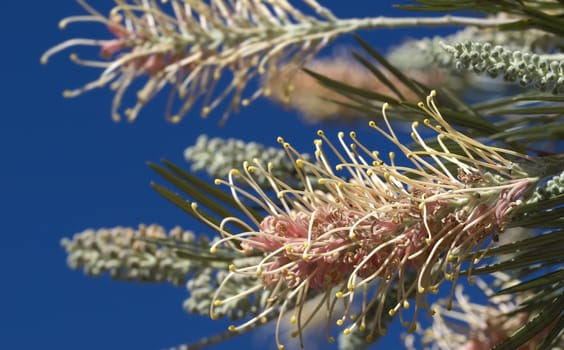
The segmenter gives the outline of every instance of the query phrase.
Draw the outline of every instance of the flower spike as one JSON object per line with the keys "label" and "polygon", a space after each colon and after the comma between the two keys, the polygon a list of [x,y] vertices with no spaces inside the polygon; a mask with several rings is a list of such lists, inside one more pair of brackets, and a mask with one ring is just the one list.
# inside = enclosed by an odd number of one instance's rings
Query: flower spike
{"label": "flower spike", "polygon": [[[265,289],[269,302],[258,316],[235,328],[239,331],[258,322],[264,317],[278,315],[278,329],[284,313],[289,311],[298,318],[293,325],[300,336],[308,321],[302,318],[302,308],[312,295],[322,295],[329,311],[328,322],[336,315],[348,334],[357,328],[382,331],[384,314],[397,315],[410,330],[415,330],[417,313],[428,308],[427,294],[436,293],[443,280],[457,281],[464,257],[474,257],[479,247],[489,244],[493,236],[503,231],[515,208],[522,203],[522,197],[539,179],[528,175],[523,165],[535,162],[533,158],[510,150],[486,145],[462,134],[447,123],[436,106],[434,90],[420,107],[430,116],[423,124],[437,135],[438,146],[427,145],[418,131],[419,126],[416,122],[412,127],[413,137],[418,147],[408,147],[399,140],[386,116],[388,105],[383,105],[384,129],[371,121],[370,126],[399,148],[411,165],[402,167],[394,154],[389,165],[358,140],[355,133],[350,134],[353,144],[347,145],[344,132],[338,135],[340,146],[334,145],[321,130],[315,143],[315,162],[300,158],[300,153],[280,138],[289,156],[294,159],[297,174],[314,174],[320,181],[314,189],[307,181],[296,188],[286,184],[258,163],[242,176],[254,193],[240,187],[231,178],[226,183],[243,210],[248,206],[261,206],[268,215],[250,231],[234,234],[219,230],[223,238],[220,243],[232,243],[244,252],[260,257],[255,265],[231,270],[232,275],[256,273],[257,283]],[[360,313],[351,319],[351,306],[361,297]],[[340,164],[332,165],[325,151],[327,147],[338,157]],[[271,187],[259,186],[254,177],[259,175],[270,180]],[[404,320],[404,309],[414,308],[412,320]],[[367,324],[367,312],[374,307],[377,315]],[[394,304],[387,303],[389,290],[395,290]],[[270,191],[275,191],[278,204],[268,197]],[[243,292],[231,299],[243,298],[248,294]],[[337,303],[343,303],[343,309],[333,307]]]}

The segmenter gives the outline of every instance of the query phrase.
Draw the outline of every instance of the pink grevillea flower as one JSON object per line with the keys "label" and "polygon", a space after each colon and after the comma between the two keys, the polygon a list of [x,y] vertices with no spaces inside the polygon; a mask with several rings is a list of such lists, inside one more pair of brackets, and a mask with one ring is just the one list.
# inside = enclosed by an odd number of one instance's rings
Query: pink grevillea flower
{"label": "pink grevillea flower", "polygon": [[60,22],[61,29],[74,22],[97,22],[106,26],[111,34],[111,38],[103,40],[80,38],[68,40],[50,49],[42,56],[41,61],[45,64],[53,54],[72,47],[83,46],[99,47],[102,60],[81,59],[74,52],[70,58],[77,64],[103,69],[101,75],[95,80],[76,90],[65,91],[65,97],[73,97],[93,89],[107,85],[116,90],[112,106],[112,118],[120,121],[121,103],[126,92],[137,80],[146,82],[137,92],[137,101],[132,107],[124,109],[128,121],[133,121],[145,104],[165,88],[171,88],[166,112],[168,121],[179,122],[196,104],[201,103],[201,116],[206,116],[224,101],[229,100],[223,119],[242,105],[246,105],[265,93],[261,87],[248,97],[242,96],[246,86],[253,77],[276,69],[279,62],[294,62],[296,67],[303,62],[309,60],[337,35],[354,30],[350,25],[336,30],[326,24],[335,19],[329,10],[318,4],[316,0],[305,1],[310,10],[318,16],[307,15],[286,1],[252,1],[198,0],[190,1],[176,0],[162,1],[163,5],[156,1],[142,0],[114,0],[115,6],[107,17],[82,0],[77,0],[90,15],[69,17]]}
{"label": "pink grevillea flower", "polygon": [[[262,289],[269,296],[262,312],[245,323],[230,328],[239,331],[272,317],[278,317],[277,333],[285,313],[290,312],[298,337],[316,313],[323,309],[329,319],[337,317],[337,325],[346,326],[343,333],[348,334],[357,327],[367,331],[367,340],[373,338],[376,332],[384,332],[382,321],[384,314],[398,314],[405,326],[414,331],[418,312],[428,307],[427,294],[436,292],[444,280],[457,281],[463,259],[471,255],[473,263],[479,259],[475,248],[488,244],[494,236],[502,232],[523,195],[539,179],[529,176],[522,166],[535,160],[510,150],[485,145],[458,132],[444,120],[435,104],[433,91],[425,103],[419,106],[430,116],[423,124],[436,134],[436,147],[425,142],[418,131],[419,122],[412,123],[412,137],[419,147],[410,149],[399,140],[386,117],[387,104],[382,108],[386,131],[373,122],[368,124],[400,149],[411,165],[403,166],[396,164],[396,154],[391,152],[389,164],[359,141],[353,131],[349,136],[353,143],[346,144],[344,133],[338,135],[341,151],[320,131],[320,139],[314,141],[316,162],[305,161],[288,143],[279,138],[302,180],[302,188],[294,188],[272,175],[272,165],[264,166],[257,161],[252,165],[245,163],[243,171],[232,170],[228,181],[216,180],[218,184],[227,185],[249,219],[227,217],[216,228],[223,237],[212,248],[212,254],[218,245],[223,244],[238,252],[261,257],[256,264],[241,266],[232,265],[226,280],[238,274],[259,276],[257,284],[244,293],[220,299],[221,285],[212,303],[211,315],[215,306],[245,297]],[[324,295],[313,314],[302,314],[302,307],[311,295]],[[259,187],[253,176],[260,173],[268,178],[272,186],[268,189]],[[247,207],[258,207],[268,214],[259,221]],[[341,162],[332,167],[325,151],[326,145]],[[385,311],[384,306],[393,289],[395,305]],[[413,307],[413,319],[404,321],[403,311]],[[246,228],[240,233],[232,233],[231,225]],[[337,303],[344,303],[338,314],[333,314]],[[353,304],[359,304],[360,311],[353,313]],[[283,348],[277,334],[278,347]],[[248,186],[239,187],[240,181]]]}
{"label": "pink grevillea flower", "polygon": [[[418,330],[417,334],[411,334],[404,337],[404,342],[408,350],[422,349],[433,350],[490,350],[507,339],[516,331],[536,316],[528,312],[518,311],[524,296],[506,295],[496,295],[486,282],[480,279],[474,280],[482,291],[489,296],[489,303],[486,305],[473,302],[468,295],[464,294],[462,286],[456,286],[453,298],[440,300],[432,305],[433,315],[432,324],[428,329]],[[520,346],[515,350],[532,350],[538,348],[555,324],[552,324]],[[509,287],[509,283],[516,285],[519,281],[497,272],[495,283],[502,283],[505,287]]]}

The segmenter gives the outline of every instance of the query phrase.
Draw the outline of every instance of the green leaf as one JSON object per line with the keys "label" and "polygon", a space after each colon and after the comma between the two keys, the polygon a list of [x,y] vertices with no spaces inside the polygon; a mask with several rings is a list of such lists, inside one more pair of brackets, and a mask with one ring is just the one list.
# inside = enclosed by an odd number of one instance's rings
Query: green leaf
{"label": "green leaf", "polygon": [[325,86],[330,88],[337,92],[341,92],[342,91],[353,94],[370,99],[380,101],[384,101],[398,106],[400,102],[396,99],[390,97],[376,92],[360,88],[358,88],[324,76],[308,69],[303,67],[304,72],[310,75],[321,83]]}
{"label": "green leaf", "polygon": [[419,99],[424,100],[429,92],[422,91],[414,82],[386,60],[384,56],[357,35],[353,35],[355,39],[363,48],[368,53],[388,70],[400,81],[414,93]]}
{"label": "green leaf", "polygon": [[525,282],[522,282],[516,285],[497,291],[495,295],[507,294],[511,293],[527,291],[527,290],[541,288],[549,286],[554,283],[559,283],[560,287],[564,286],[564,270],[561,269],[557,271],[543,275]]}
{"label": "green leaf", "polygon": [[406,100],[402,93],[397,88],[379,69],[362,56],[356,52],[352,52],[353,56],[365,67],[369,70],[383,83],[392,91],[402,100]]}
{"label": "green leaf", "polygon": [[562,313],[564,309],[564,295],[560,295],[560,296],[544,307],[538,315],[519,329],[509,338],[493,348],[496,350],[512,350],[517,349],[520,345],[524,344],[532,338],[548,328],[550,324],[556,321],[560,324],[562,317]]}

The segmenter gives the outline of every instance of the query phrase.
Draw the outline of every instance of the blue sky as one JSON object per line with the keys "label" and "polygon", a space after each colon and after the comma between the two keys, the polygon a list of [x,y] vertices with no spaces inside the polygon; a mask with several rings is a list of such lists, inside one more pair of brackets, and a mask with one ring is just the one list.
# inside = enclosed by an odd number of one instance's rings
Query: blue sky
{"label": "blue sky", "polygon": [[[83,13],[73,0],[53,1],[4,1],[0,6],[4,17],[2,21],[3,47],[0,57],[4,88],[1,99],[4,108],[0,121],[0,195],[3,247],[0,257],[3,273],[0,289],[0,349],[160,349],[196,340],[201,336],[225,330],[227,323],[185,314],[181,304],[186,296],[185,288],[166,285],[145,285],[112,281],[108,278],[91,278],[66,267],[64,250],[58,245],[61,238],[91,228],[158,223],[169,229],[176,225],[189,229],[195,227],[192,220],[163,199],[149,187],[149,183],[159,178],[146,166],[146,161],[157,161],[163,157],[187,167],[182,157],[184,148],[192,144],[200,133],[258,141],[265,144],[275,144],[276,136],[283,136],[304,151],[309,151],[319,125],[308,126],[294,113],[281,110],[268,101],[258,101],[230,119],[224,128],[218,126],[219,115],[203,120],[194,112],[178,125],[168,124],[163,117],[164,105],[158,101],[149,104],[134,124],[114,123],[110,117],[111,93],[103,88],[71,100],[62,98],[62,90],[80,86],[96,76],[95,70],[74,66],[68,59],[68,52],[55,56],[46,67],[38,61],[44,50],[76,33],[83,35],[92,27],[71,26],[63,32],[56,25],[62,17]],[[341,17],[379,16],[392,2],[358,0],[321,1]],[[420,36],[422,32],[382,30],[365,34],[371,43],[382,49],[409,36]],[[262,348],[255,337],[250,336],[213,348],[218,349],[254,344],[255,348]],[[111,0],[92,1],[92,5],[107,7]],[[339,127],[330,126],[323,128],[332,136]],[[397,337],[391,336],[387,345],[397,344]],[[341,43],[352,43],[349,37]]]}

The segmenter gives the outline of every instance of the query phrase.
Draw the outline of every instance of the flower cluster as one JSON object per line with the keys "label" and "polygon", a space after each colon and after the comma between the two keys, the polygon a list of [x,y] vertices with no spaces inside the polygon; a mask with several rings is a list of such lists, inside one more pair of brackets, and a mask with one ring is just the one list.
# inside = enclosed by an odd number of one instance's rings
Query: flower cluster
{"label": "flower cluster", "polygon": [[[213,299],[211,311],[213,317],[215,307],[264,289],[268,296],[267,303],[259,314],[242,324],[229,327],[233,331],[240,331],[277,314],[276,340],[279,348],[284,348],[278,335],[283,316],[289,312],[291,322],[296,328],[295,334],[302,339],[302,332],[316,313],[323,309],[328,311],[327,320],[337,316],[337,325],[346,326],[343,334],[350,334],[354,329],[367,330],[367,341],[385,331],[381,321],[390,315],[398,314],[404,325],[414,331],[418,312],[428,307],[427,294],[436,291],[443,280],[457,281],[464,258],[471,257],[472,263],[480,259],[474,248],[490,243],[492,237],[503,231],[521,197],[539,179],[529,176],[518,163],[535,161],[528,156],[509,150],[486,145],[460,133],[447,123],[436,106],[433,91],[421,108],[430,116],[423,123],[437,135],[434,147],[423,140],[416,121],[412,126],[412,136],[418,147],[408,148],[398,139],[386,116],[387,105],[382,106],[386,131],[372,121],[369,125],[398,147],[412,165],[408,167],[398,165],[395,153],[390,153],[390,164],[381,159],[378,152],[369,149],[358,140],[354,132],[350,132],[351,144],[347,144],[343,133],[338,134],[342,152],[320,131],[316,140],[315,163],[306,160],[288,143],[279,139],[303,181],[299,188],[293,188],[272,174],[271,167],[256,161],[252,165],[245,163],[244,171],[232,170],[228,181],[216,180],[218,184],[227,185],[243,211],[249,213],[247,221],[234,217],[225,218],[218,227],[209,221],[223,236],[211,248],[212,254],[221,243],[240,253],[261,257],[256,264],[249,266],[230,265],[230,272],[220,286]],[[224,285],[237,275],[258,276],[257,283],[243,292],[224,299],[220,297]],[[302,306],[314,295],[323,295],[315,309],[311,314],[302,314]],[[268,214],[261,222],[247,210],[247,206],[262,207]],[[270,189],[261,188],[254,179],[256,173],[266,176],[270,183]],[[341,163],[333,167],[323,145],[328,146]],[[384,310],[390,290],[395,290],[393,306]],[[405,321],[403,309],[414,307],[413,319]],[[233,233],[229,226],[233,223],[247,228],[240,233]],[[314,187],[306,173],[315,174],[319,184]],[[333,314],[338,302],[343,304],[338,316]],[[276,192],[276,201],[265,194],[267,190]],[[354,313],[352,304],[360,304],[360,312]],[[246,182],[245,186],[236,185],[241,181]],[[334,338],[327,334],[328,340],[332,342]],[[192,207],[198,212],[195,202]]]}
{"label": "flower cluster", "polygon": [[[298,110],[307,122],[314,123],[331,121],[348,122],[357,122],[366,118],[365,113],[349,106],[350,104],[354,105],[354,101],[324,86],[313,77],[291,64],[284,64],[265,78],[263,83],[271,92],[269,98],[283,105]],[[334,57],[318,58],[306,64],[305,67],[328,78],[344,83],[353,87],[370,91],[376,91],[381,94],[385,94],[411,102],[417,102],[418,98],[415,94],[391,74],[386,74],[385,78],[392,82],[401,95],[391,90],[387,85],[370,73],[370,71],[351,57],[343,55],[338,55]],[[445,75],[438,71],[429,72],[406,70],[406,74],[420,83],[430,87],[438,87],[445,79]]]}
{"label": "flower cluster", "polygon": [[457,43],[451,46],[443,43],[442,46],[455,60],[454,64],[457,69],[462,70],[468,70],[472,69],[476,72],[484,72],[493,77],[503,75],[504,80],[512,82],[518,81],[521,86],[526,87],[531,86],[543,91],[550,91],[554,94],[559,94],[564,92],[564,60],[558,59],[550,59],[534,53],[509,50],[499,45],[494,46],[489,43],[471,42],[468,41],[463,43]]}
{"label": "flower cluster", "polygon": [[[242,96],[248,81],[255,76],[274,69],[279,61],[291,61],[298,65],[310,59],[338,33],[332,33],[328,24],[334,18],[331,12],[313,0],[306,1],[308,7],[320,17],[314,17],[303,13],[286,1],[230,1],[218,0],[189,2],[178,0],[167,1],[171,7],[167,9],[154,1],[128,0],[114,0],[116,5],[106,17],[82,0],[77,0],[90,15],[69,17],[60,22],[61,29],[74,22],[97,22],[105,25],[114,37],[105,40],[89,39],[71,39],[51,48],[42,56],[41,61],[46,64],[50,56],[67,48],[79,46],[98,46],[103,60],[80,59],[74,52],[70,58],[78,64],[104,69],[99,78],[81,88],[64,92],[65,97],[74,97],[86,91],[109,84],[116,91],[112,107],[112,118],[119,120],[122,99],[126,91],[136,80],[145,78],[145,84],[137,93],[137,101],[134,106],[125,110],[126,119],[133,121],[143,106],[168,85],[172,87],[167,110],[167,119],[177,123],[199,100],[204,101],[200,111],[204,117],[231,95],[231,100],[224,116],[262,95],[264,91],[260,89],[247,99]],[[231,72],[231,83],[218,83],[225,72]],[[216,93],[216,88],[221,88],[222,92]]]}
{"label": "flower cluster", "polygon": [[[167,87],[171,88],[166,110],[167,119],[177,123],[200,102],[202,116],[207,116],[224,101],[229,101],[222,120],[259,97],[272,93],[269,85],[261,87],[247,97],[243,96],[246,86],[255,76],[276,71],[281,63],[297,69],[311,60],[336,37],[364,28],[384,28],[419,25],[441,25],[464,24],[488,27],[517,21],[514,19],[481,19],[451,16],[439,18],[384,18],[339,19],[315,0],[304,0],[306,11],[302,11],[285,0],[254,1],[238,0],[200,0],[186,1],[178,0],[162,1],[170,6],[159,5],[157,1],[135,0],[114,0],[116,5],[106,17],[83,0],[77,0],[90,15],[69,17],[60,22],[61,29],[74,22],[96,22],[105,25],[112,34],[111,39],[74,38],[56,45],[43,54],[40,61],[45,64],[52,55],[72,47],[83,46],[98,47],[103,60],[83,59],[73,52],[70,57],[76,64],[103,69],[101,75],[95,80],[78,89],[65,91],[64,96],[72,97],[108,84],[115,92],[112,107],[113,120],[121,120],[121,104],[126,91],[138,80],[145,80],[143,87],[137,91],[137,100],[133,107],[124,109],[127,120],[132,122],[146,103]],[[226,75],[230,75],[230,82],[221,81]]]}
{"label": "flower cluster", "polygon": [[[434,313],[432,325],[428,328],[404,337],[404,342],[408,350],[422,349],[435,350],[460,349],[465,350],[487,350],[495,347],[507,339],[533,317],[530,313],[519,310],[522,300],[514,295],[494,295],[493,291],[484,280],[478,279],[476,281],[481,290],[490,297],[487,305],[477,303],[470,300],[469,296],[465,294],[462,286],[457,286],[454,295],[454,302],[443,298],[431,306]],[[534,337],[518,347],[517,350],[528,350],[537,349],[553,326],[549,326]],[[496,277],[504,279],[494,281],[494,284],[501,283],[505,285],[518,283],[515,279],[511,280],[508,276],[497,273]],[[557,350],[564,346],[564,337],[559,340]]]}
{"label": "flower cluster", "polygon": [[[284,151],[274,147],[267,147],[261,144],[254,142],[247,142],[237,139],[224,139],[216,137],[210,138],[206,135],[200,135],[197,139],[195,144],[185,149],[184,156],[187,161],[191,162],[191,170],[196,171],[205,170],[206,173],[213,178],[226,178],[231,168],[237,168],[247,159],[259,159],[265,162],[269,162],[273,164],[273,172],[277,178],[290,182],[297,182],[296,173],[292,164],[288,162]],[[268,186],[268,182],[265,177],[255,179],[260,186]],[[309,159],[310,155],[304,154],[300,156],[305,159]]]}
{"label": "flower cluster", "polygon": [[[83,269],[86,274],[98,276],[108,272],[113,279],[128,280],[136,280],[146,282],[159,282],[166,281],[180,286],[191,272],[209,265],[196,260],[189,260],[178,256],[175,247],[161,246],[149,240],[162,240],[166,239],[179,244],[198,244],[197,240],[193,232],[183,230],[179,227],[172,229],[168,234],[163,227],[156,225],[140,225],[138,229],[127,227],[116,227],[108,229],[88,230],[75,234],[71,239],[64,238],[61,243],[68,255],[68,265],[74,269]],[[203,247],[209,246],[209,242],[202,235],[199,245]]]}

